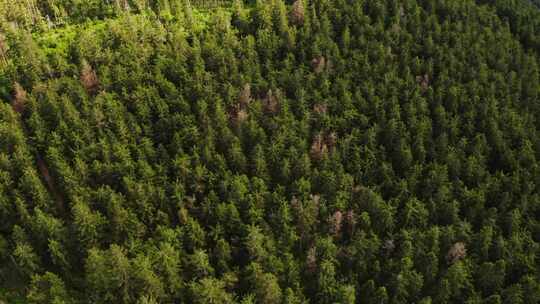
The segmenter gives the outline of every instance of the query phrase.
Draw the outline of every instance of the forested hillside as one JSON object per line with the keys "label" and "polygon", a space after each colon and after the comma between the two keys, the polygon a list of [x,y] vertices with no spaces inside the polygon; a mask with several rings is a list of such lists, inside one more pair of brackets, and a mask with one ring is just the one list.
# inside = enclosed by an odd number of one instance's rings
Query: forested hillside
{"label": "forested hillside", "polygon": [[540,10],[529,0],[273,0],[259,1],[115,0],[0,0],[0,303],[84,304],[88,303],[331,304],[439,303],[540,304]]}

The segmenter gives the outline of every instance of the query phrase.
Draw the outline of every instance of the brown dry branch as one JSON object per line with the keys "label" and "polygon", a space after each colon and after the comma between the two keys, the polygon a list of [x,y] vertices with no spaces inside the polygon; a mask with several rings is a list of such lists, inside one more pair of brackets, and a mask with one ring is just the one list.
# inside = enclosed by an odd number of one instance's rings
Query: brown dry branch
{"label": "brown dry branch", "polygon": [[118,10],[123,11],[128,11],[130,10],[130,6],[128,0],[115,0],[116,6]]}
{"label": "brown dry branch", "polygon": [[319,206],[320,202],[320,195],[318,194],[310,194],[310,198],[316,206]]}

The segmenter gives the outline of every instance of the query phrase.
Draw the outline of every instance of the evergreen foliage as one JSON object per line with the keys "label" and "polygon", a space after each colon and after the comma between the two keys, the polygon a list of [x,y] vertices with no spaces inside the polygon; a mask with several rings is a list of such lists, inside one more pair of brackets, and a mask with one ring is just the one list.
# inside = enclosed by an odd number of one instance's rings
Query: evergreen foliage
{"label": "evergreen foliage", "polygon": [[396,0],[198,1],[176,0],[0,0],[0,303],[292,303],[540,303],[540,11],[527,0]]}

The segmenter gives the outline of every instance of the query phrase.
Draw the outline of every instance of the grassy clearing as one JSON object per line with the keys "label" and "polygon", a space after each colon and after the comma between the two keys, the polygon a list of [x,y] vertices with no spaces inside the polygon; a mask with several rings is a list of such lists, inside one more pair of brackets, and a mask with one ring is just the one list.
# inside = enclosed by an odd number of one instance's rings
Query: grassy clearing
{"label": "grassy clearing", "polygon": [[[42,32],[34,32],[33,36],[38,45],[47,57],[52,56],[60,56],[66,58],[68,55],[70,45],[74,42],[77,37],[78,32],[82,30],[86,32],[92,32],[96,34],[106,29],[112,23],[123,17],[122,16],[112,19],[89,21],[83,23],[58,27]],[[213,6],[203,5],[201,6],[194,6],[191,13],[190,30],[194,33],[204,31],[212,20],[212,15],[219,11],[227,15],[232,14],[232,9],[230,5],[220,6]],[[170,16],[166,18],[148,15],[146,16],[152,18],[157,18],[168,23],[178,23],[187,27],[187,20],[182,16]],[[228,3],[228,1],[222,1],[220,2]]]}

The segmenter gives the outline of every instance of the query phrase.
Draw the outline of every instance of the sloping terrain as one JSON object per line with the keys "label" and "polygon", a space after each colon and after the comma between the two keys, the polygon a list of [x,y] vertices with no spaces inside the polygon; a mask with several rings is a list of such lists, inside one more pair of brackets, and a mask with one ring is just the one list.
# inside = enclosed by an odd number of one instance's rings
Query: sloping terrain
{"label": "sloping terrain", "polygon": [[8,303],[408,303],[540,303],[540,12],[526,0],[411,0],[201,1],[166,0],[152,1],[0,0],[0,301]]}

